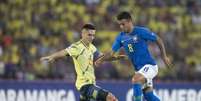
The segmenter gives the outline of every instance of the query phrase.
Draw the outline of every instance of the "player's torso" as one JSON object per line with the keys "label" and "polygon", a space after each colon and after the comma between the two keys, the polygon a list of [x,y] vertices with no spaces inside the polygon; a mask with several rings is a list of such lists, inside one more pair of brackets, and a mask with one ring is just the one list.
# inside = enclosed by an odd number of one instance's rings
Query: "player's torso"
{"label": "player's torso", "polygon": [[121,43],[125,50],[127,54],[131,60],[136,70],[140,69],[143,65],[150,63],[154,64],[153,63],[153,60],[151,56],[150,55],[148,48],[147,41],[140,37],[139,33],[132,33],[128,34],[122,34],[121,39]]}
{"label": "player's torso", "polygon": [[126,51],[126,52],[129,56],[136,55],[137,55],[143,52],[144,49],[147,49],[147,46],[145,40],[143,40],[136,34],[125,34],[121,36],[121,43]]}
{"label": "player's torso", "polygon": [[77,57],[73,58],[75,65],[75,69],[77,74],[77,78],[76,83],[77,88],[79,88],[83,85],[88,84],[94,84],[95,82],[95,77],[93,63],[93,55],[95,50],[93,45],[91,43],[89,47],[86,47],[84,44],[80,43],[79,45],[79,49],[80,53]]}

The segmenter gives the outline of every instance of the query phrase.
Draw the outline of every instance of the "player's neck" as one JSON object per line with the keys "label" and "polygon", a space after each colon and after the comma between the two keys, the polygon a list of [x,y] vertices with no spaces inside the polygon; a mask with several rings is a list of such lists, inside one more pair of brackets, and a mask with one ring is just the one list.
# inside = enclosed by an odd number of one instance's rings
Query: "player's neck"
{"label": "player's neck", "polygon": [[128,34],[133,32],[134,26],[132,25],[130,29]]}

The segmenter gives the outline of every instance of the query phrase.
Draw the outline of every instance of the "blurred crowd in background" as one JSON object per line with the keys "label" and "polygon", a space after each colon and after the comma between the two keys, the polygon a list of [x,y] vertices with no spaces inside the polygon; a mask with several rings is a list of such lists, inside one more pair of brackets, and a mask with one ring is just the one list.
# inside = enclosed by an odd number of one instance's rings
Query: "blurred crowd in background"
{"label": "blurred crowd in background", "polygon": [[[148,27],[162,38],[165,44],[168,55],[171,59],[175,67],[171,69],[167,69],[160,57],[160,50],[156,45],[151,43],[150,49],[160,68],[159,73],[156,79],[159,82],[177,81],[184,82],[182,81],[201,82],[201,72],[201,0],[0,0],[0,79],[29,80],[61,80],[74,81],[76,76],[73,63],[72,58],[68,57],[61,59],[59,59],[53,63],[48,63],[45,61],[40,62],[40,57],[44,56],[68,47],[72,43],[78,41],[80,37],[80,29],[84,23],[94,23],[97,27],[97,33],[94,43],[100,51],[104,52],[110,50],[113,40],[120,30],[115,18],[120,11],[127,11],[131,12],[134,19],[134,23],[135,25]],[[126,60],[122,60],[117,62],[107,62],[103,64],[95,69],[97,78],[97,80],[129,80],[133,73],[134,73],[133,68],[130,62]],[[125,52],[121,50],[120,53],[122,54]]]}

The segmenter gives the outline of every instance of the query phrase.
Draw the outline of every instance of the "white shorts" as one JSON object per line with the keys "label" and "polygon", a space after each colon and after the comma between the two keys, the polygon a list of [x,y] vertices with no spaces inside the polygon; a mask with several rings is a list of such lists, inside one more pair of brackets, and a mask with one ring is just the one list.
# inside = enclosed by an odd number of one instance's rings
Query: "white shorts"
{"label": "white shorts", "polygon": [[152,79],[158,74],[158,66],[157,65],[153,65],[147,64],[148,65],[144,65],[139,71],[136,71],[141,74],[146,78],[146,82],[142,87],[143,89],[147,87],[153,87],[153,83]]}

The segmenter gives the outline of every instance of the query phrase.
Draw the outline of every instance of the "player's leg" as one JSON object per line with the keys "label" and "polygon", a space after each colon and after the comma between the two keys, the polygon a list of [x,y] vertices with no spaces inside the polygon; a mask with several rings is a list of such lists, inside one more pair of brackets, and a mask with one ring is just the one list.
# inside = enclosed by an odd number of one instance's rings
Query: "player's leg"
{"label": "player's leg", "polygon": [[[94,96],[92,97],[98,101],[118,101],[116,97],[111,93],[106,90],[101,88],[97,86],[93,86],[93,94]],[[94,94],[95,93],[97,94]]]}
{"label": "player's leg", "polygon": [[91,96],[90,98],[91,95],[89,93],[89,89],[91,85],[84,85],[84,87],[83,85],[79,91],[81,95],[80,96],[80,101],[90,101]]}
{"label": "player's leg", "polygon": [[146,84],[147,82],[147,80],[151,79],[151,80],[156,76],[158,72],[158,68],[157,65],[152,65],[146,64],[148,65],[145,65],[138,71],[137,72],[133,77],[132,80],[133,86],[134,96],[135,100],[133,101],[141,101],[142,99],[142,85]]}
{"label": "player's leg", "polygon": [[[97,86],[90,84],[91,85],[86,85],[81,88],[80,93],[84,96],[89,99],[93,99],[99,101],[118,101],[116,97],[109,92]],[[87,101],[89,101],[88,99]]]}
{"label": "player's leg", "polygon": [[91,100],[86,97],[81,95],[80,97],[80,101],[89,101]]}
{"label": "player's leg", "polygon": [[144,89],[143,88],[143,92],[144,98],[148,101],[160,101],[160,100],[153,92],[153,87],[148,87]]}
{"label": "player's leg", "polygon": [[134,101],[141,101],[142,99],[142,85],[143,85],[145,81],[145,77],[141,74],[137,72],[136,72],[132,79],[133,89],[133,94],[134,96],[133,97]]}
{"label": "player's leg", "polygon": [[143,67],[147,67],[143,69],[138,72],[144,75],[146,79],[144,84],[142,88],[143,88],[143,92],[144,98],[148,101],[160,101],[158,97],[154,95],[153,90],[153,83],[152,79],[156,76],[158,72],[158,68],[157,65],[146,65]]}

